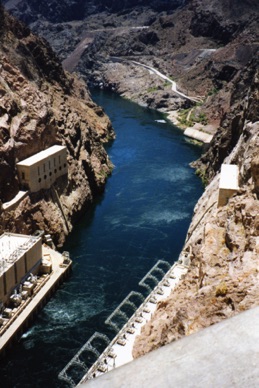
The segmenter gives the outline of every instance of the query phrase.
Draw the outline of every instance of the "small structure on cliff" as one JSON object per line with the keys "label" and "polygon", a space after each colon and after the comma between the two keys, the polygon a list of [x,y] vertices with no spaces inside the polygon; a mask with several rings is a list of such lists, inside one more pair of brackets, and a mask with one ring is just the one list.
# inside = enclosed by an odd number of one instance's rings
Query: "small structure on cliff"
{"label": "small structure on cliff", "polygon": [[223,206],[227,204],[230,197],[232,197],[239,189],[239,169],[237,165],[226,164],[222,164],[221,169],[220,179],[219,186],[218,203],[218,207]]}
{"label": "small structure on cliff", "polygon": [[20,183],[22,187],[28,189],[32,192],[36,192],[42,189],[49,189],[56,180],[61,176],[66,175],[68,171],[67,164],[67,149],[65,146],[55,145],[30,157],[24,160],[17,163],[18,174]]}

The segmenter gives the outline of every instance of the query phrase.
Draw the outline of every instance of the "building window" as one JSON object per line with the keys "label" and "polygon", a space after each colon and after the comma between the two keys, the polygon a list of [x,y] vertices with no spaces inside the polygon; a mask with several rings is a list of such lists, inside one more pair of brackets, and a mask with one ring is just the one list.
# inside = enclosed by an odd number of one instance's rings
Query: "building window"
{"label": "building window", "polygon": [[39,184],[41,182],[41,178],[39,178],[38,180]]}
{"label": "building window", "polygon": [[50,177],[52,174],[52,172],[50,172],[49,175]]}
{"label": "building window", "polygon": [[22,172],[22,177],[23,181],[25,178],[25,174],[26,173]]}
{"label": "building window", "polygon": [[45,162],[43,165],[43,170],[45,173]]}
{"label": "building window", "polygon": [[38,175],[40,175],[40,167],[38,165]]}
{"label": "building window", "polygon": [[55,169],[54,171],[55,175],[57,173],[57,169]]}
{"label": "building window", "polygon": [[66,168],[66,163],[64,163],[64,168]]}
{"label": "building window", "polygon": [[47,175],[44,175],[44,179],[46,180],[47,179]]}

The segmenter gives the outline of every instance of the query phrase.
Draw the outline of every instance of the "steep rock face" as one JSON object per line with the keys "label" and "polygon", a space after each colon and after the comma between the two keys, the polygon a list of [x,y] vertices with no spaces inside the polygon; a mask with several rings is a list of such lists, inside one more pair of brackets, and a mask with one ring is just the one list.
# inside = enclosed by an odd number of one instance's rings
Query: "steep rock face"
{"label": "steep rock face", "polygon": [[[138,2],[138,6],[128,9],[128,2],[103,1],[109,8],[97,8],[97,2],[88,2],[88,12],[83,15],[84,20],[62,24],[66,19],[58,20],[58,24],[33,19],[33,28],[49,40],[59,56],[69,64],[71,70],[79,71],[87,81],[113,90],[146,106],[168,111],[190,106],[172,91],[171,86],[142,67],[133,64],[132,60],[154,67],[175,80],[180,90],[191,96],[200,96],[203,101],[188,112],[196,119],[213,123],[215,136],[210,148],[196,165],[205,181],[210,182],[197,205],[183,251],[191,260],[189,272],[168,300],[159,304],[154,317],[144,328],[141,335],[136,341],[134,353],[136,357],[158,347],[258,304],[258,217],[259,170],[258,151],[258,64],[257,60],[258,42],[258,0],[189,0],[174,12],[162,6],[169,2]],[[217,209],[219,170],[222,162],[238,164],[240,169],[240,191],[223,207]],[[160,8],[151,7],[155,4],[161,4]],[[20,5],[26,2],[21,0]]]}
{"label": "steep rock face", "polygon": [[[233,86],[237,81],[242,71],[257,54],[258,47],[256,14],[257,4],[256,0],[227,2],[226,1],[191,0],[187,2],[170,2],[170,9],[168,9],[169,2],[158,1],[149,3],[145,1],[130,4],[126,2],[87,2],[88,13],[82,12],[81,20],[64,23],[67,19],[61,15],[56,18],[57,23],[53,24],[48,18],[35,20],[31,25],[35,31],[47,39],[63,61],[64,67],[70,71],[78,71],[88,83],[112,90],[145,106],[169,112],[176,109],[193,108],[191,121],[198,122],[203,118],[215,128],[219,125],[220,121],[229,110]],[[153,67],[176,81],[180,91],[191,96],[200,96],[203,103],[195,107],[188,99],[184,99],[173,91],[170,84],[153,73],[133,63],[134,60]],[[19,13],[18,4],[13,11],[21,15],[28,15],[27,11]],[[59,7],[66,8],[66,2],[59,2]],[[21,0],[20,7],[25,1]],[[30,7],[34,3],[30,0]]]}
{"label": "steep rock face", "polygon": [[[192,116],[188,126],[194,122],[209,122],[215,129],[229,108],[232,87],[242,70],[256,55],[258,48],[256,12],[258,7],[256,0],[227,2],[222,0],[156,1],[121,2],[96,0],[88,2],[83,12],[80,1],[65,1],[49,0],[43,3],[32,0],[20,0],[18,4],[7,1],[5,5],[22,18],[29,15],[28,7],[33,10],[37,6],[37,18],[29,21],[34,30],[49,41],[69,71],[78,71],[88,83],[110,89],[145,106],[168,112],[178,109],[192,108]],[[132,60],[152,66],[177,82],[179,90],[191,96],[200,96],[203,101],[198,107],[175,93],[169,83],[132,62]],[[81,13],[80,20],[67,22],[63,12],[76,4]],[[54,8],[50,15],[56,15],[54,25],[44,8]]]}
{"label": "steep rock face", "polygon": [[74,221],[91,202],[94,195],[102,190],[107,176],[111,170],[111,164],[101,143],[110,139],[114,136],[111,125],[101,108],[97,107],[91,100],[84,84],[75,77],[68,76],[63,70],[55,55],[48,44],[41,39],[36,37],[25,27],[10,17],[1,9],[1,23],[0,61],[1,65],[0,74],[0,197],[2,204],[14,199],[19,190],[19,186],[16,163],[34,154],[55,144],[61,144],[67,146],[68,154],[68,180],[60,179],[56,184],[56,189],[59,194],[63,209],[64,215],[51,190],[45,190],[28,196],[14,209],[1,212],[1,230],[25,233],[31,233],[38,229],[42,229],[52,234],[56,243],[60,245],[64,242],[65,237],[72,228]]}
{"label": "steep rock face", "polygon": [[[259,203],[258,189],[259,163],[258,159],[259,139],[259,121],[258,110],[254,112],[254,107],[258,107],[258,62],[243,74],[241,82],[249,79],[250,87],[239,101],[235,98],[240,91],[240,83],[236,86],[232,98],[233,104],[227,117],[229,134],[228,153],[223,146],[224,142],[214,142],[207,154],[207,163],[214,176],[195,208],[194,216],[188,232],[182,255],[188,255],[191,260],[189,270],[186,276],[167,300],[158,304],[157,310],[151,320],[143,329],[134,346],[134,356],[137,357],[151,350],[190,334],[259,304],[258,270],[259,236]],[[228,204],[222,207],[217,207],[219,177],[213,159],[222,152],[223,163],[238,164],[240,172],[239,181],[240,191],[229,200]],[[224,139],[220,135],[219,129],[218,139]],[[237,132],[232,131],[236,124]]]}
{"label": "steep rock face", "polygon": [[14,2],[6,0],[2,2],[18,17],[26,23],[30,23],[40,19],[44,19],[56,23],[77,20],[81,20],[91,14],[97,14],[104,11],[112,13],[123,12],[128,12],[137,7],[149,7],[157,11],[166,10],[172,10],[184,4],[186,0],[153,0],[149,1],[145,0],[124,0],[123,2],[119,2],[116,0],[91,0],[86,2],[82,0],[44,0],[46,1],[38,0],[22,0]]}
{"label": "steep rock face", "polygon": [[232,92],[230,95],[231,108],[223,116],[216,134],[208,151],[195,163],[193,165],[198,168],[202,176],[206,176],[208,180],[212,179],[219,169],[224,160],[236,145],[240,138],[245,122],[248,121],[254,122],[258,120],[259,105],[258,84],[258,76],[256,72],[258,68],[258,58],[254,58],[242,71],[240,71],[232,88]]}

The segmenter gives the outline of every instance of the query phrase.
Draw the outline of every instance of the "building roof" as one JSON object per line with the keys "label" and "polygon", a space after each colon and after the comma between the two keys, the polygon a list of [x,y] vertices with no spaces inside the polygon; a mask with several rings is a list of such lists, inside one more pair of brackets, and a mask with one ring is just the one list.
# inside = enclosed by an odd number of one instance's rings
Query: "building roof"
{"label": "building roof", "polygon": [[66,149],[66,147],[64,146],[59,145],[55,145],[51,147],[38,153],[24,160],[17,163],[18,166],[30,166],[45,159],[62,150]]}
{"label": "building roof", "polygon": [[27,250],[38,241],[41,237],[23,235],[10,233],[5,233],[0,236],[0,274],[1,274],[23,255],[25,250]]}
{"label": "building roof", "polygon": [[239,174],[239,170],[237,165],[226,164],[222,164],[221,169],[220,179],[219,186],[220,189],[226,189],[237,190],[239,189],[238,178]]}

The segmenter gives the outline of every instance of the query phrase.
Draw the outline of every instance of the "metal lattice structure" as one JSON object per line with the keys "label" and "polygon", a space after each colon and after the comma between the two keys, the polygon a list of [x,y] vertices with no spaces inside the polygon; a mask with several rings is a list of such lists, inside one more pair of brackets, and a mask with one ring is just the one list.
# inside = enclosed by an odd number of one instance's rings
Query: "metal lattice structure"
{"label": "metal lattice structure", "polygon": [[80,367],[82,369],[82,373],[86,373],[88,369],[87,365],[85,363],[80,357],[81,356],[83,352],[87,351],[95,355],[97,360],[100,355],[100,353],[92,343],[96,338],[103,340],[106,344],[106,345],[110,343],[110,339],[105,335],[101,333],[97,332],[95,332],[90,338],[75,355],[59,374],[58,377],[59,379],[64,381],[70,385],[72,387],[76,386],[76,384],[71,376],[69,376],[69,369],[74,366]]}

